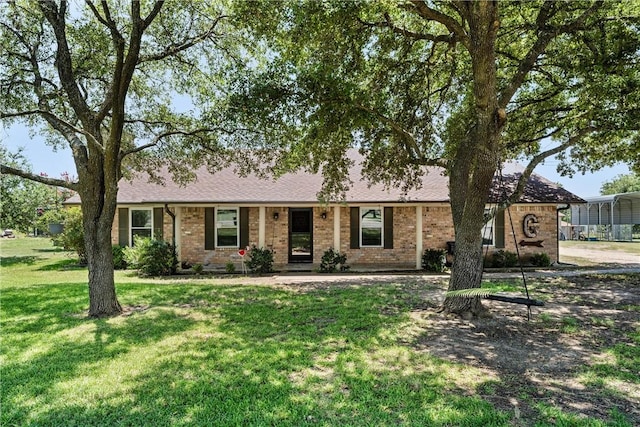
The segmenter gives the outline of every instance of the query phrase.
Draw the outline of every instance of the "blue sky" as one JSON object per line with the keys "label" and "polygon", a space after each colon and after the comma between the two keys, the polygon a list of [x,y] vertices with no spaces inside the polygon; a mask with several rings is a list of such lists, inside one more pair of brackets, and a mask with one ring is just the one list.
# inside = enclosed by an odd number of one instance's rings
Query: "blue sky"
{"label": "blue sky", "polygon": [[[14,151],[19,147],[25,147],[24,153],[32,165],[32,170],[37,173],[44,172],[51,177],[58,178],[64,171],[73,176],[77,175],[71,153],[68,149],[54,152],[51,147],[46,145],[43,139],[37,136],[32,138],[24,127],[16,125],[9,128],[3,127],[0,131],[0,141],[8,147],[10,151]],[[560,183],[566,189],[581,197],[599,196],[601,185],[605,182],[610,181],[619,175],[630,173],[629,167],[624,164],[619,164],[613,167],[605,168],[597,172],[583,175],[577,174],[572,178],[562,177],[555,171],[559,162],[552,158],[546,160],[544,164],[537,167],[534,172],[554,182]]]}

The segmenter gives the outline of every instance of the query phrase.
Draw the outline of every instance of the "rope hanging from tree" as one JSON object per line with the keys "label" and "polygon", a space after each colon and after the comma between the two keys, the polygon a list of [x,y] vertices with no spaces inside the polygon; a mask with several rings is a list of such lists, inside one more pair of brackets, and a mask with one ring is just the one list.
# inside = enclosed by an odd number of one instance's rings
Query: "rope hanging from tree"
{"label": "rope hanging from tree", "polygon": [[[521,275],[526,298],[518,297],[514,297],[489,293],[482,295],[484,299],[510,303],[521,304],[526,305],[528,309],[527,318],[530,319],[531,313],[531,306],[544,306],[544,302],[531,298],[528,290],[527,281],[516,236],[513,220],[509,205],[505,210],[508,216],[514,243],[516,254]],[[502,170],[502,164],[499,164],[497,170],[499,183],[501,191],[501,201],[507,200],[507,193]],[[492,235],[495,223],[495,217],[500,204],[500,201],[496,201],[492,217],[490,231]],[[485,245],[485,260],[487,257],[489,245]],[[485,238],[483,233],[483,244]],[[485,272],[483,268],[482,274]]]}

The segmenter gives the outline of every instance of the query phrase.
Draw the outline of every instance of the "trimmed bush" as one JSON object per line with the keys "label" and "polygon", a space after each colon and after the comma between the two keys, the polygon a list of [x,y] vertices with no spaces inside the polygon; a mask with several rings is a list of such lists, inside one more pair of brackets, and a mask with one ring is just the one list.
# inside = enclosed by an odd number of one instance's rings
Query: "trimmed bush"
{"label": "trimmed bush", "polygon": [[518,265],[518,258],[517,254],[509,251],[504,250],[500,250],[493,253],[492,259],[492,267],[497,268],[505,268],[513,267]]}
{"label": "trimmed bush", "polygon": [[545,253],[540,252],[542,253],[536,253],[531,256],[530,261],[533,266],[540,267],[548,267],[551,265],[551,261],[549,256]]}
{"label": "trimmed bush", "polygon": [[138,270],[138,276],[142,277],[157,276],[164,276],[174,274],[177,266],[175,250],[174,246],[164,241],[151,239],[144,237],[135,236],[133,247],[128,247],[124,249],[126,262],[133,268]]}
{"label": "trimmed bush", "polygon": [[113,261],[114,269],[119,270],[123,270],[127,268],[127,263],[125,257],[125,247],[120,245],[113,245],[112,248]]}
{"label": "trimmed bush", "polygon": [[322,257],[320,267],[320,272],[325,273],[333,273],[339,271],[343,272],[350,268],[346,264],[347,257],[346,254],[342,254],[332,248],[328,249],[330,250],[325,251]]}
{"label": "trimmed bush", "polygon": [[273,271],[273,251],[269,249],[265,248],[259,248],[256,246],[254,244],[248,254],[248,260],[246,263],[247,268],[254,274],[262,274],[269,273]]}
{"label": "trimmed bush", "polygon": [[446,258],[446,250],[442,249],[426,249],[422,257],[422,267],[425,271],[441,273],[445,270]]}

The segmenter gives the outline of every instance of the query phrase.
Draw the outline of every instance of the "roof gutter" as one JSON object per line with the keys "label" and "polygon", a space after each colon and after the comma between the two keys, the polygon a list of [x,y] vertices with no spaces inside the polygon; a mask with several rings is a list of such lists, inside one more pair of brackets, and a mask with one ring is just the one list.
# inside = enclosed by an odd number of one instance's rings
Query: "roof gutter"
{"label": "roof gutter", "polygon": [[174,265],[176,265],[178,261],[176,243],[176,217],[175,213],[170,210],[169,207],[168,203],[165,203],[164,207],[165,211],[172,219],[172,243],[173,249]]}

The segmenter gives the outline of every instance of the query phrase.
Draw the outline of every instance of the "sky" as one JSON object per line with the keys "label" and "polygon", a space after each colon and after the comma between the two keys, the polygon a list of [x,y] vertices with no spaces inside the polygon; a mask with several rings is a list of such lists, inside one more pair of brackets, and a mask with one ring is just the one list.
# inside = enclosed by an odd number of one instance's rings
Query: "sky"
{"label": "sky", "polygon": [[[51,147],[46,145],[40,136],[30,136],[28,130],[22,126],[16,124],[8,128],[4,127],[0,130],[0,142],[8,147],[10,151],[15,152],[18,147],[24,147],[24,154],[32,166],[32,171],[36,173],[45,172],[49,177],[59,178],[63,172],[68,172],[70,176],[76,176],[76,171],[70,150],[60,150],[53,152]],[[556,168],[559,162],[552,157],[536,168],[534,172],[553,182],[561,184],[563,188],[583,198],[600,195],[600,189],[603,183],[613,180],[616,176],[630,173],[628,166],[624,164],[618,164],[613,167],[604,168],[594,173],[583,174],[576,174],[573,178],[563,177],[557,173]]]}

